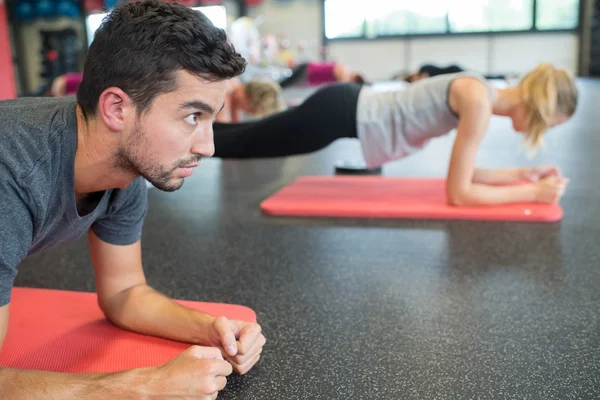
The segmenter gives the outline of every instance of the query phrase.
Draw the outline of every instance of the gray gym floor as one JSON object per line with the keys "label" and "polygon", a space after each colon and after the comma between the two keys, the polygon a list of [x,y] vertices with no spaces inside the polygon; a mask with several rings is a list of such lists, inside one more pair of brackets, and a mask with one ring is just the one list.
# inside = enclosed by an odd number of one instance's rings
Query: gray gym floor
{"label": "gray gym floor", "polygon": [[[549,132],[545,148],[534,160],[528,160],[507,120],[494,119],[477,158],[481,166],[496,167],[556,163],[571,180],[563,199],[564,219],[559,223],[506,223],[500,222],[315,219],[274,218],[260,214],[259,203],[296,177],[312,174],[332,174],[335,160],[360,156],[358,144],[350,140],[340,141],[315,154],[281,159],[237,161],[205,160],[179,192],[164,193],[152,188],[149,193],[150,208],[143,237],[144,261],[150,285],[175,298],[244,304],[256,310],[268,341],[261,362],[246,377],[232,376],[220,399],[587,399],[600,398],[600,184],[600,132],[600,82],[582,79],[580,108],[572,121]],[[78,241],[27,259],[21,266],[16,285],[90,291],[95,288],[85,238]],[[421,153],[383,168],[386,176],[444,176],[453,136],[436,140]]]}

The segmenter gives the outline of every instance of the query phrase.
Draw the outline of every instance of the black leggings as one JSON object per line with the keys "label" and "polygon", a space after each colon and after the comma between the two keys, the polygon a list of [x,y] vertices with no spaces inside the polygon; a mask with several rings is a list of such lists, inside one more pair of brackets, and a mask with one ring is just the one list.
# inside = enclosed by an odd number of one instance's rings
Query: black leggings
{"label": "black leggings", "polygon": [[430,64],[426,64],[421,66],[418,72],[420,74],[427,73],[429,77],[432,77],[445,74],[449,74],[463,72],[464,70],[463,68],[457,65],[450,65],[445,67],[441,67],[436,65]]}
{"label": "black leggings", "polygon": [[286,78],[279,82],[279,85],[284,89],[295,85],[299,83],[307,80],[307,75],[308,63],[301,63],[292,69],[292,72],[290,76]]}
{"label": "black leggings", "polygon": [[298,106],[256,121],[235,124],[219,123],[213,123],[215,150],[214,158],[260,158],[279,157],[303,154],[314,152],[324,148],[336,140],[342,138],[357,138],[356,119],[356,111],[361,85],[354,83],[339,83],[326,86],[318,90]]}
{"label": "black leggings", "polygon": [[[419,69],[419,73],[427,73],[431,77],[445,74],[449,74],[463,72],[465,71],[465,69],[455,64],[444,67],[440,67],[432,64],[425,64]],[[506,75],[497,74],[495,75],[484,75],[484,78],[489,80],[494,79],[500,79],[498,80],[506,79]]]}

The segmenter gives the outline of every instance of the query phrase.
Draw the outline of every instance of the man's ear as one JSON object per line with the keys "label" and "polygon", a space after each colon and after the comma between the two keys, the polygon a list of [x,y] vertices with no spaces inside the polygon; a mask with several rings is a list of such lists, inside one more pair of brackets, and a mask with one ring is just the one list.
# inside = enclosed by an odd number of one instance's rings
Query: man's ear
{"label": "man's ear", "polygon": [[98,109],[98,115],[109,129],[113,131],[122,131],[127,123],[127,119],[135,112],[135,108],[129,96],[124,91],[117,87],[110,87],[103,91],[99,98]]}

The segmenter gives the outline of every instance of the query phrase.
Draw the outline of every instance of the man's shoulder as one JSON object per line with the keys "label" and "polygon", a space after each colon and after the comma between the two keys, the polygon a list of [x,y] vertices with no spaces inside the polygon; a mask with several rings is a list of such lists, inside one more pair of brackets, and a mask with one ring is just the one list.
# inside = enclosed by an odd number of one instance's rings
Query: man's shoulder
{"label": "man's shoulder", "polygon": [[30,131],[36,128],[44,129],[49,127],[50,123],[65,122],[68,115],[67,111],[75,112],[76,100],[73,96],[59,98],[49,97],[27,97],[5,100],[0,100],[0,138],[4,138],[7,133],[7,129],[16,129],[21,128]]}
{"label": "man's shoulder", "polygon": [[14,99],[0,100],[0,120],[5,120],[7,115],[17,115],[17,117],[25,117],[22,113],[25,112],[32,112],[39,111],[33,115],[27,115],[26,117],[36,117],[36,115],[42,115],[46,111],[50,111],[54,109],[67,107],[71,105],[75,106],[76,102],[75,97],[69,96],[63,97],[22,97]]}
{"label": "man's shoulder", "polygon": [[29,174],[41,168],[47,172],[60,165],[59,160],[64,160],[65,144],[76,144],[75,100],[71,98],[20,98],[12,100],[0,101],[0,164],[3,171],[9,171],[15,179],[26,179]]}

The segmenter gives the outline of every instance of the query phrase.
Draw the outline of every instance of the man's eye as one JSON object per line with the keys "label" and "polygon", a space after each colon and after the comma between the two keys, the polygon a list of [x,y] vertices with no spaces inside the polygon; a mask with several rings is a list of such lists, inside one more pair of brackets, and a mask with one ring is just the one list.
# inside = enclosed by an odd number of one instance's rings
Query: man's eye
{"label": "man's eye", "polygon": [[187,123],[191,125],[196,125],[198,121],[197,121],[200,117],[200,113],[193,113],[195,114],[188,115],[185,120],[186,120]]}

